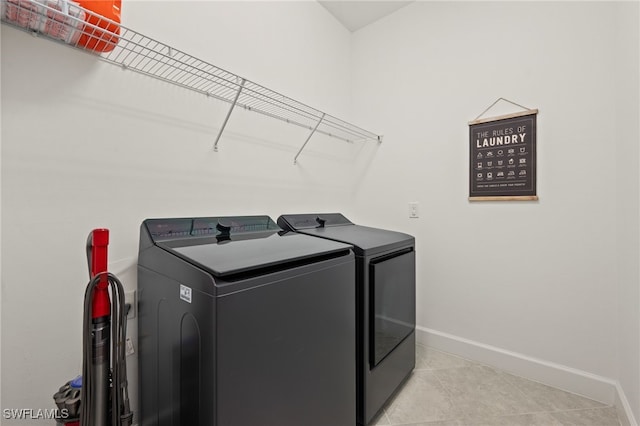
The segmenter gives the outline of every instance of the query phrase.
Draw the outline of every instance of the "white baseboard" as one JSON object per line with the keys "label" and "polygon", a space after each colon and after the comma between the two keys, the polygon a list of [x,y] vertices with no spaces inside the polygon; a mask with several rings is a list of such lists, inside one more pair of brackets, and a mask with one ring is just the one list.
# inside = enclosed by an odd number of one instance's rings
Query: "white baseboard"
{"label": "white baseboard", "polygon": [[623,390],[617,381],[563,365],[535,358],[439,331],[417,326],[416,331],[416,339],[418,343],[474,361],[501,369],[515,375],[535,381],[593,399],[608,405],[616,406],[623,426],[638,426],[635,420]]}
{"label": "white baseboard", "polygon": [[618,414],[622,426],[639,426],[634,416],[632,411],[628,400],[619,382],[616,382],[616,399],[615,404]]}

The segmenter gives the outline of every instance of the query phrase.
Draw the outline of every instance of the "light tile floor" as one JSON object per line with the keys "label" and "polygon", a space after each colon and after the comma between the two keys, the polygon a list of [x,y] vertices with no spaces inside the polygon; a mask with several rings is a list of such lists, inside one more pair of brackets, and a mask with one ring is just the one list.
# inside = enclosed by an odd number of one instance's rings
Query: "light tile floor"
{"label": "light tile floor", "polygon": [[376,426],[410,425],[415,426],[503,426],[555,426],[566,425],[589,426],[620,426],[616,408],[596,401],[509,374],[505,372],[429,348],[418,345],[415,370],[399,392],[372,424]]}

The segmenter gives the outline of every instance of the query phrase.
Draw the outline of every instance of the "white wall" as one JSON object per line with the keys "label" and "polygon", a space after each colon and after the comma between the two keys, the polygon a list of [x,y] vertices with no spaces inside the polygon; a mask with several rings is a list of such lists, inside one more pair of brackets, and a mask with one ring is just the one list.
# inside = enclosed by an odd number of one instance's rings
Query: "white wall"
{"label": "white wall", "polygon": [[[638,141],[640,141],[639,120],[640,115],[638,98],[640,71],[639,42],[640,38],[638,22],[640,11],[639,3],[620,8],[616,25],[618,41],[615,45],[618,49],[616,68],[623,71],[616,80],[616,117],[617,179],[617,246],[618,268],[618,347],[619,381],[636,420],[640,422],[640,314],[639,233],[639,222],[640,212],[638,204],[639,194],[639,156]],[[635,43],[627,42],[635,39]]]}
{"label": "white wall", "polygon": [[[279,214],[313,210],[350,211],[352,192],[375,149],[349,144],[316,134],[294,167],[292,159],[310,131],[236,109],[215,153],[212,149],[214,139],[227,111],[228,105],[101,62],[92,56],[32,36],[2,25],[2,378],[2,408],[51,408],[53,392],[81,371],[81,336],[82,300],[88,279],[84,245],[91,228],[104,227],[111,229],[110,267],[130,290],[136,287],[135,267],[140,222],[145,218],[202,215],[269,214],[275,219]],[[350,109],[349,33],[316,2],[123,2],[123,24],[282,93],[343,118]],[[136,394],[135,358],[129,358],[131,393]],[[135,337],[136,322],[128,324]]]}
{"label": "white wall", "polygon": [[[351,35],[315,2],[124,2],[123,22],[128,26],[297,99],[386,135],[383,144],[353,145],[315,135],[295,168],[291,161],[308,132],[241,111],[234,112],[217,154],[210,149],[228,106],[97,61],[91,57],[1,26],[2,212],[2,408],[48,408],[57,386],[80,372],[81,307],[87,272],[83,251],[87,233],[95,227],[111,228],[111,268],[133,290],[139,224],[145,217],[241,214],[270,214],[316,210],[341,211],[360,222],[414,233],[418,244],[418,326],[430,336],[441,335],[588,375],[596,381],[619,381],[638,419],[638,400],[638,169],[637,93],[626,90],[637,83],[638,6],[631,3],[417,2]],[[539,203],[469,203],[466,199],[468,170],[467,123],[499,96],[538,109],[538,189]],[[408,201],[420,201],[421,219],[408,219]],[[130,358],[132,389],[136,389],[135,358]],[[496,115],[513,109],[503,103],[491,111]]]}
{"label": "white wall", "polygon": [[[416,2],[354,34],[353,50],[354,113],[380,125],[386,137],[357,195],[355,211],[380,225],[395,225],[418,236],[418,324],[432,344],[445,341],[494,352],[496,360],[511,357],[604,385],[605,391],[595,390],[590,394],[613,402],[613,383],[628,373],[625,385],[637,413],[638,268],[637,89],[623,99],[619,97],[637,78],[638,20],[637,5],[585,2]],[[500,96],[531,108],[538,108],[538,202],[468,203],[468,123]],[[421,219],[407,219],[407,201],[420,201]],[[520,110],[502,102],[486,117]],[[628,238],[616,224],[621,220],[630,233]],[[623,264],[618,263],[621,252],[629,253]],[[625,267],[624,277],[617,278],[619,267]],[[635,57],[624,57],[635,49]]]}
{"label": "white wall", "polygon": [[[2,243],[1,245],[2,237],[2,198],[0,194],[0,379],[1,381],[2,371],[1,367],[2,365],[2,329],[1,324],[3,316],[2,315],[2,294],[3,290],[2,279]],[[2,145],[2,136],[0,131],[0,192],[2,187],[2,163],[1,159]],[[0,386],[0,408],[3,407],[2,400],[2,390]],[[2,100],[2,84],[0,84],[0,100]],[[0,101],[0,118],[2,117],[2,102]],[[2,70],[0,65],[0,83],[2,80]],[[2,56],[2,48],[0,42],[0,59]],[[0,124],[1,126],[1,119]],[[1,32],[0,35],[1,38]]]}

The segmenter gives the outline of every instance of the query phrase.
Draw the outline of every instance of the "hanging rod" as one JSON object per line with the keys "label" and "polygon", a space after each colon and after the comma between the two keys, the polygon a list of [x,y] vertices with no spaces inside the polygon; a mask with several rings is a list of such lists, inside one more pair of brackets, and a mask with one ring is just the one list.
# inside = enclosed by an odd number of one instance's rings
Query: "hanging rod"
{"label": "hanging rod", "polygon": [[[64,14],[59,10],[66,0],[0,0],[2,8],[2,23],[57,42],[62,43],[91,54],[104,61],[231,104],[229,111],[215,143],[216,148],[232,109],[238,107],[305,128],[313,133],[319,133],[348,142],[365,141],[383,141],[381,136],[281,94],[144,35],[78,6],[73,6],[74,13]],[[98,54],[79,45],[79,37],[83,34],[96,38],[114,47],[110,52]],[[120,30],[118,36],[103,29],[112,28],[115,24]],[[92,15],[94,24],[86,21]]]}

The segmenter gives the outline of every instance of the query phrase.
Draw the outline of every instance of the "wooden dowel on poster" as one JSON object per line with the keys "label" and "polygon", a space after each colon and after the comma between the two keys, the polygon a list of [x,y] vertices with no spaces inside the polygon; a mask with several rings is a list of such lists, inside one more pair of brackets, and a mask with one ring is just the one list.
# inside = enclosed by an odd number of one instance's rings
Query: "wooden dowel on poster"
{"label": "wooden dowel on poster", "polygon": [[525,111],[519,112],[493,117],[478,119],[468,122],[469,125],[473,125],[478,124],[495,121],[523,116],[531,115],[534,114],[538,114],[538,109],[533,109]]}
{"label": "wooden dowel on poster", "polygon": [[538,196],[486,196],[481,197],[468,197],[468,201],[535,201],[539,200]]}

